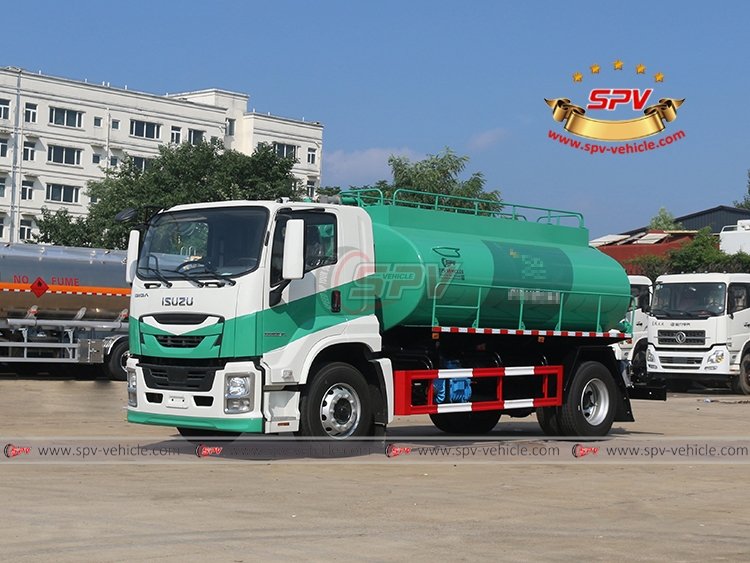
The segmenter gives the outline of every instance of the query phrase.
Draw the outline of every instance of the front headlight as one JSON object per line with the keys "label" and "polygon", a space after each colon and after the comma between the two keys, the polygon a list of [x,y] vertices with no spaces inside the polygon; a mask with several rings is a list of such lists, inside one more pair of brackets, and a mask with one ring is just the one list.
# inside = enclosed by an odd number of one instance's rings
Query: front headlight
{"label": "front headlight", "polygon": [[655,362],[655,357],[650,350],[648,351],[647,352],[647,362],[651,363]]}
{"label": "front headlight", "polygon": [[127,368],[127,379],[128,401],[128,405],[133,407],[137,407],[137,375],[135,369],[131,368]]}
{"label": "front headlight", "polygon": [[724,359],[724,350],[716,350],[711,353],[707,359],[707,363],[713,364],[717,364],[721,363]]}
{"label": "front headlight", "polygon": [[249,412],[252,410],[254,401],[254,379],[253,375],[226,374],[225,383],[225,397],[224,412],[227,414],[235,414]]}

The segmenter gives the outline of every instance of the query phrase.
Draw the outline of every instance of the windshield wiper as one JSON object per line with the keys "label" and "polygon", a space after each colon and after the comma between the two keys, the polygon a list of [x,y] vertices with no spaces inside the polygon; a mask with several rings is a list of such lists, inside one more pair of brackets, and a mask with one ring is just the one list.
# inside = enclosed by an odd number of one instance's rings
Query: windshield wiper
{"label": "windshield wiper", "polygon": [[[217,272],[215,268],[209,264],[204,262],[196,263],[196,267],[191,269],[186,272],[176,272],[189,279],[195,279],[191,273],[196,273],[200,266],[204,269],[200,274],[207,273],[216,279],[227,283],[231,286],[237,284],[235,280],[228,276]],[[204,286],[211,282],[203,282]]]}
{"label": "windshield wiper", "polygon": [[196,279],[184,272],[175,270],[164,270],[172,273],[176,273],[176,274],[193,283],[194,283],[200,288],[204,287],[206,284]]}
{"label": "windshield wiper", "polygon": [[142,269],[153,273],[167,288],[171,288],[173,284],[157,269],[149,266],[143,266],[137,269]]}

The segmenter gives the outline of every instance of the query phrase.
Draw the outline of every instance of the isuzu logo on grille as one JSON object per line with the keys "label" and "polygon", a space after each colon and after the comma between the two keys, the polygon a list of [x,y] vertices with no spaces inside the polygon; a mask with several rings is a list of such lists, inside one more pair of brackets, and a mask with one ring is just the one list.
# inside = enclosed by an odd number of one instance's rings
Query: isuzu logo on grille
{"label": "isuzu logo on grille", "polygon": [[686,341],[686,335],[684,332],[680,331],[675,334],[675,339],[678,344],[684,344]]}
{"label": "isuzu logo on grille", "polygon": [[162,297],[162,306],[192,306],[194,299],[193,297]]}

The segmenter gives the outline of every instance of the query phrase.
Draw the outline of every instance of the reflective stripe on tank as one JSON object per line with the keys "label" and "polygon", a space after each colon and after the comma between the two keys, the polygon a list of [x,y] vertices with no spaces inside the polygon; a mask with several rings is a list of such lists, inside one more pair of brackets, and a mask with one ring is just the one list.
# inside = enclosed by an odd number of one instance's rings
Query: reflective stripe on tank
{"label": "reflective stripe on tank", "polygon": [[608,338],[627,339],[632,338],[632,334],[615,331],[603,332],[561,331],[545,330],[524,330],[504,329],[482,328],[458,327],[432,327],[432,331],[438,333],[455,333],[478,334],[509,335],[542,336],[581,337],[598,338]]}

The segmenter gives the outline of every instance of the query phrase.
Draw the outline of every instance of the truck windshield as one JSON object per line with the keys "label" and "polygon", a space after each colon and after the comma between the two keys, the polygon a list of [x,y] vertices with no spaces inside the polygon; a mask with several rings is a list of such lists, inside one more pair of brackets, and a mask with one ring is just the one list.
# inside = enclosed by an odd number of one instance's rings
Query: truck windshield
{"label": "truck windshield", "polygon": [[162,213],[153,219],[147,231],[139,258],[137,274],[141,279],[156,279],[161,281],[173,279],[209,279],[228,280],[255,270],[258,265],[268,219],[268,211],[264,207],[247,207],[216,208]]}
{"label": "truck windshield", "polygon": [[661,283],[656,285],[653,301],[652,314],[659,318],[665,318],[706,317],[720,315],[725,313],[726,294],[726,284],[722,283]]}

